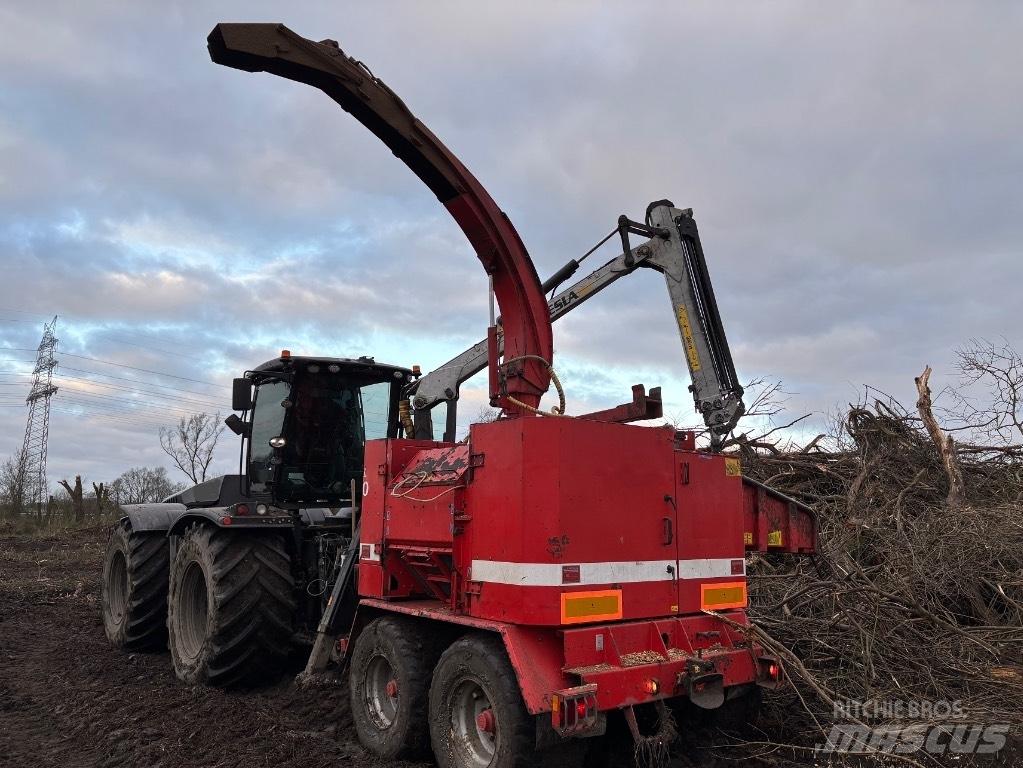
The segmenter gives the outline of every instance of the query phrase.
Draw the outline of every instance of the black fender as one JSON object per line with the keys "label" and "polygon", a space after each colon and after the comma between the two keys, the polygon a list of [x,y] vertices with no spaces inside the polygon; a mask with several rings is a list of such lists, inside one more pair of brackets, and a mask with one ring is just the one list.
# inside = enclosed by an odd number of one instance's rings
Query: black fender
{"label": "black fender", "polygon": [[127,520],[133,532],[154,532],[169,531],[176,521],[189,510],[184,504],[162,502],[138,504],[122,505],[121,509],[124,513],[121,520]]}

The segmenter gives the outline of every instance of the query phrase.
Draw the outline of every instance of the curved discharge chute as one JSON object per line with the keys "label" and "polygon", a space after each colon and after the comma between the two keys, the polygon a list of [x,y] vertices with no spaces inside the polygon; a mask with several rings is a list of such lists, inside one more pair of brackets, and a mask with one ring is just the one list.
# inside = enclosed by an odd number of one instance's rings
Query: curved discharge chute
{"label": "curved discharge chute", "polygon": [[506,365],[499,373],[492,370],[491,381],[504,380],[497,403],[513,416],[521,412],[507,396],[535,408],[550,382],[549,368],[537,359],[552,362],[553,348],[549,310],[535,268],[513,225],[474,176],[380,79],[375,78],[365,65],[346,55],[334,41],[315,42],[302,37],[280,24],[243,23],[219,23],[208,36],[208,47],[213,62],[249,72],[264,71],[321,89],[374,134],[426,184],[458,223],[493,281],[494,292],[501,311]]}

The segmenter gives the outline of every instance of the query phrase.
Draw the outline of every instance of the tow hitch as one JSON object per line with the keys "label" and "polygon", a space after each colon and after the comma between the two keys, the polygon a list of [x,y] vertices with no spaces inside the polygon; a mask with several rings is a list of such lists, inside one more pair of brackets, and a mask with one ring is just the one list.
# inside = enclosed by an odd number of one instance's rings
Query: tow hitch
{"label": "tow hitch", "polygon": [[723,674],[716,671],[716,665],[712,662],[693,659],[687,663],[683,678],[687,694],[692,703],[704,709],[715,709],[721,706],[725,701],[724,680]]}

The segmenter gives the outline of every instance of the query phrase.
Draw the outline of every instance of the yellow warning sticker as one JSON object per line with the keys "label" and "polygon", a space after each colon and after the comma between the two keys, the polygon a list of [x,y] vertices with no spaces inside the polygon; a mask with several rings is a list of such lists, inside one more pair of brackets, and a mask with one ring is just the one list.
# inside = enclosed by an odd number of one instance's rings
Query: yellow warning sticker
{"label": "yellow warning sticker", "polygon": [[780,530],[776,530],[768,533],[767,541],[769,546],[783,546],[783,541],[782,533]]}
{"label": "yellow warning sticker", "polygon": [[701,584],[701,609],[710,610],[730,608],[741,608],[747,606],[747,595],[745,582],[730,582],[726,583]]}
{"label": "yellow warning sticker", "polygon": [[744,533],[744,543],[747,547],[753,545],[753,533],[748,531]]}
{"label": "yellow warning sticker", "polygon": [[562,593],[561,598],[561,623],[566,624],[596,621],[621,619],[623,615],[622,608],[622,590],[610,590]]}
{"label": "yellow warning sticker", "polygon": [[736,458],[725,458],[725,472],[726,476],[732,477],[741,476],[741,466],[740,459]]}
{"label": "yellow warning sticker", "polygon": [[679,305],[677,309],[677,315],[679,327],[682,335],[685,352],[688,360],[689,366],[693,372],[701,369],[701,366],[687,310],[684,305]]}

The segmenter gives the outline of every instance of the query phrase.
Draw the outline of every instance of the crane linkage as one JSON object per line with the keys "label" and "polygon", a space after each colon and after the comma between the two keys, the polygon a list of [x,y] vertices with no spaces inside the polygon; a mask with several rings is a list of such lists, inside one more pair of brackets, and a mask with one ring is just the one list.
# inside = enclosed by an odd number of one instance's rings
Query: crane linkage
{"label": "crane linkage", "polygon": [[[683,346],[696,408],[703,418],[710,434],[712,449],[718,450],[745,411],[742,388],[738,381],[718,311],[697,228],[691,209],[677,209],[670,201],[662,200],[649,204],[644,225],[620,216],[616,231],[621,237],[624,251],[569,287],[554,294],[548,303],[551,322],[557,321],[621,278],[643,268],[662,273],[664,277]],[[488,365],[488,340],[482,340],[409,386],[415,418],[415,436],[419,439],[434,439],[431,410],[443,402],[447,407],[444,440],[455,440],[456,411],[460,385]],[[574,275],[583,259],[572,259],[543,284],[544,292],[551,292]],[[650,238],[633,248],[631,244],[629,234],[643,235]]]}

